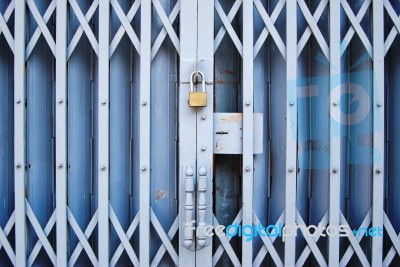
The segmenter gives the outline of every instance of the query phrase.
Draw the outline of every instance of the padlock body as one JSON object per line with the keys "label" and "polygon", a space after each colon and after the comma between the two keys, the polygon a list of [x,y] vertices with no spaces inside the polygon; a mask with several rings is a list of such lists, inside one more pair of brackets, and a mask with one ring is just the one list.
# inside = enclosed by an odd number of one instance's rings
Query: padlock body
{"label": "padlock body", "polygon": [[207,105],[207,96],[206,92],[190,92],[189,95],[189,106],[192,107],[206,107]]}

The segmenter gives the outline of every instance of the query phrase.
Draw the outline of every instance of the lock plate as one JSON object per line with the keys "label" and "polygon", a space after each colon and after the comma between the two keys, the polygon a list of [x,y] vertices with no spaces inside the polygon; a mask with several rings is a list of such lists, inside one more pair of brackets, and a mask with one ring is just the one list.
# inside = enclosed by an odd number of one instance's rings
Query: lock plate
{"label": "lock plate", "polygon": [[207,94],[204,92],[190,92],[189,95],[189,106],[192,107],[206,107],[207,105]]}

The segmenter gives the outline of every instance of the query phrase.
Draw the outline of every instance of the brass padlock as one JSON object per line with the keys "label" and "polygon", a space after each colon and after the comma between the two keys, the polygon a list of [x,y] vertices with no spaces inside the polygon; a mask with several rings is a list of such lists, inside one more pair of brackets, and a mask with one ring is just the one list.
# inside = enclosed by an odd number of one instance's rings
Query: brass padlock
{"label": "brass padlock", "polygon": [[[205,77],[203,73],[199,71],[191,73],[190,84],[189,103],[190,108],[191,107],[206,107],[207,105],[207,96],[205,84]],[[193,80],[195,76],[195,74],[200,75],[201,75],[202,81],[202,92],[195,92],[194,89],[194,82]]]}

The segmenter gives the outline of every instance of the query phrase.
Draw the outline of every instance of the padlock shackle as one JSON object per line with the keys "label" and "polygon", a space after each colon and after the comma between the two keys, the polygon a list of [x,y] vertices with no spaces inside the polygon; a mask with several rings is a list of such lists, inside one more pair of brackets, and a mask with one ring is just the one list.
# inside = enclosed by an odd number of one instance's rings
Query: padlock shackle
{"label": "padlock shackle", "polygon": [[190,81],[190,91],[193,92],[194,92],[194,83],[193,79],[195,74],[203,76],[202,77],[202,91],[205,92],[206,92],[205,80],[205,76],[203,72],[199,71],[195,71],[191,74]]}

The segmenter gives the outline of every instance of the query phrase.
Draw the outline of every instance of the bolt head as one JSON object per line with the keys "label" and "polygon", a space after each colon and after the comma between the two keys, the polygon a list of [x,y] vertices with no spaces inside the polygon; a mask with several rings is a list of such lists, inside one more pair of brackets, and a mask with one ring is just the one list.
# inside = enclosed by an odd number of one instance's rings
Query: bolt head
{"label": "bolt head", "polygon": [[145,102],[144,100],[142,103],[143,106],[146,106],[147,104],[146,100]]}
{"label": "bolt head", "polygon": [[382,106],[382,102],[378,102],[377,105],[377,107],[381,107]]}
{"label": "bolt head", "polygon": [[100,170],[103,171],[107,170],[106,169],[106,166],[101,166]]}
{"label": "bolt head", "polygon": [[58,168],[61,168],[59,169],[63,168],[63,164],[58,164]]}
{"label": "bolt head", "polygon": [[18,104],[22,103],[21,102],[21,99],[17,99],[16,102]]}
{"label": "bolt head", "polygon": [[288,171],[289,173],[293,173],[294,169],[293,168],[289,168]]}
{"label": "bolt head", "polygon": [[104,105],[106,105],[107,101],[106,100],[102,100],[101,104]]}
{"label": "bolt head", "polygon": [[246,101],[245,105],[246,103],[246,106],[250,106],[250,101]]}
{"label": "bolt head", "polygon": [[332,103],[333,106],[337,106],[337,103],[335,102]]}
{"label": "bolt head", "polygon": [[146,171],[148,169],[146,167],[142,167],[141,170],[142,171]]}
{"label": "bolt head", "polygon": [[333,168],[332,171],[333,173],[337,173],[338,171],[338,169],[337,168]]}
{"label": "bolt head", "polygon": [[377,168],[379,169],[376,169],[376,173],[379,174],[382,172],[381,169]]}
{"label": "bolt head", "polygon": [[201,149],[202,151],[206,151],[206,147],[204,146],[202,146]]}
{"label": "bolt head", "polygon": [[246,172],[250,172],[250,167],[247,166],[245,169]]}
{"label": "bolt head", "polygon": [[16,166],[16,168],[20,169],[21,168],[21,164],[18,163]]}
{"label": "bolt head", "polygon": [[63,103],[63,99],[62,98],[58,100],[58,103],[61,104]]}
{"label": "bolt head", "polygon": [[204,116],[203,114],[201,117],[202,120],[205,120],[206,118],[205,114]]}
{"label": "bolt head", "polygon": [[289,104],[290,106],[294,106],[294,102],[290,102]]}

